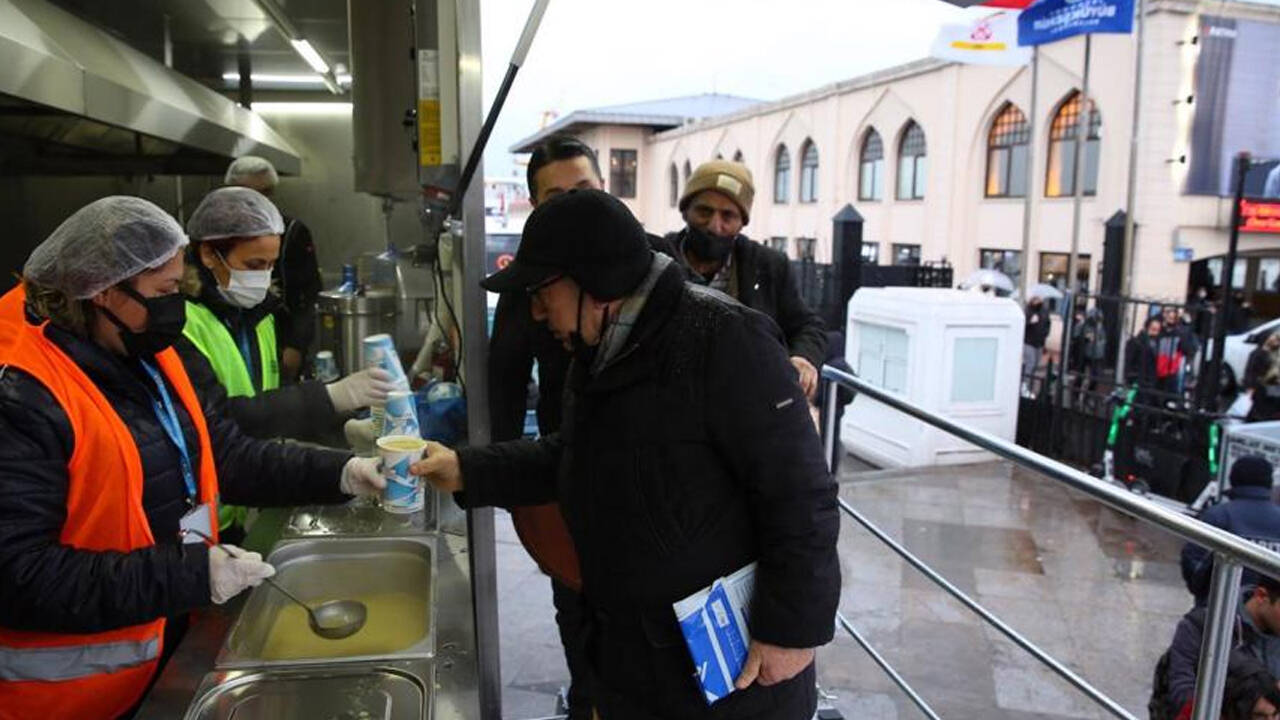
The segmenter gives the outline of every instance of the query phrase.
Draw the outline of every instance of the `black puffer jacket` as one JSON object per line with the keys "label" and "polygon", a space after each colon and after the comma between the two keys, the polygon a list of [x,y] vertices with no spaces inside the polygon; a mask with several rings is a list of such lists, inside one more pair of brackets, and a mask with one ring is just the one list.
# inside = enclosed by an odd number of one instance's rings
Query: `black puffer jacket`
{"label": "black puffer jacket", "polygon": [[[304,440],[322,440],[337,429],[346,417],[336,412],[322,382],[309,381],[283,386],[265,393],[261,392],[263,371],[256,327],[263,318],[278,311],[282,301],[271,293],[264,302],[254,308],[244,309],[228,304],[216,290],[216,281],[205,267],[194,259],[189,262],[188,276],[183,283],[190,300],[206,307],[227,327],[234,339],[243,331],[249,340],[252,357],[259,361],[251,373],[258,394],[251,397],[227,398],[227,414],[240,425],[241,430],[252,437],[265,438],[283,437]],[[195,386],[209,392],[220,383],[209,362],[196,346],[183,336],[175,345]],[[277,324],[277,357],[287,341]]]}
{"label": "black puffer jacket", "polygon": [[[577,362],[570,369],[561,434],[538,441],[521,440],[459,451],[467,505],[517,506],[559,500],[581,558],[585,598],[595,615],[591,656],[599,687],[599,701],[615,710],[608,717],[706,717],[709,711],[692,678],[694,670],[676,624],[670,604],[756,559],[759,565],[750,622],[753,635],[764,642],[791,647],[814,647],[830,641],[841,576],[835,546],[839,526],[835,484],[825,467],[819,442],[774,322],[718,293],[684,283],[682,268],[672,265],[664,272],[649,297],[618,360],[593,377]],[[727,717],[742,717],[780,703],[776,717],[808,717],[815,702],[811,672],[784,684],[734,694]]]}
{"label": "black puffer jacket", "polygon": [[[784,254],[751,240],[744,235],[738,235],[731,260],[738,273],[738,301],[750,308],[760,311],[774,320],[781,329],[791,356],[802,357],[819,369],[826,358],[826,327],[820,315],[809,307],[800,295],[789,261]],[[687,229],[667,235],[660,250],[678,260],[685,269],[688,279],[698,284],[706,284],[706,279],[701,277],[689,266],[681,249]]]}
{"label": "black puffer jacket", "polygon": [[[136,361],[121,359],[95,344],[48,325],[45,334],[71,357],[102,391],[131,432],[140,451],[144,477],[143,505],[157,545],[128,553],[82,551],[58,543],[65,519],[68,485],[66,468],[74,442],[68,417],[41,383],[22,371],[7,366],[0,375],[0,625],[12,629],[55,632],[97,632],[181,613],[210,603],[207,550],[203,544],[180,545],[178,539],[179,520],[188,507],[177,451],[160,426],[151,404],[155,386]],[[341,502],[348,498],[338,490],[340,472],[349,454],[247,438],[224,414],[225,395],[198,387],[214,451],[221,495],[226,502],[260,507]],[[194,467],[199,465],[199,443],[191,418],[173,396]],[[102,483],[120,480],[103,476]]]}
{"label": "black puffer jacket", "polygon": [[284,216],[286,230],[282,238],[280,256],[273,269],[273,281],[280,290],[284,302],[274,308],[279,331],[281,348],[294,348],[306,356],[314,339],[316,302],[322,283],[313,237],[308,226],[295,218]]}

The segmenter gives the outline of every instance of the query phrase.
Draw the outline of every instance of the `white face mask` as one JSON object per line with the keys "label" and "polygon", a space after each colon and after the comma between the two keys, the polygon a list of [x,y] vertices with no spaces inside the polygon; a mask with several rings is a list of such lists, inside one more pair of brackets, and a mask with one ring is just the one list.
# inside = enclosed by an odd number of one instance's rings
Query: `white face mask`
{"label": "white face mask", "polygon": [[249,309],[261,304],[265,299],[271,284],[271,270],[241,270],[230,267],[220,253],[215,253],[230,273],[228,287],[218,287],[218,291],[227,302],[240,308]]}

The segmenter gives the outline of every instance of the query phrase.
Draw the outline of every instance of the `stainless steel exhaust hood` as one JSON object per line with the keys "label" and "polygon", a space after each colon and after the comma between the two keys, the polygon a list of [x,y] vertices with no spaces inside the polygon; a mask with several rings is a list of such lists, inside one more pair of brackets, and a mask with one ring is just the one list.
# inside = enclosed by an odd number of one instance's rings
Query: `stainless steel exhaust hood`
{"label": "stainless steel exhaust hood", "polygon": [[269,159],[282,174],[297,174],[301,163],[296,151],[260,117],[209,88],[174,71],[110,35],[43,0],[0,0],[0,174],[90,175],[95,174],[221,174],[230,158],[249,153]]}

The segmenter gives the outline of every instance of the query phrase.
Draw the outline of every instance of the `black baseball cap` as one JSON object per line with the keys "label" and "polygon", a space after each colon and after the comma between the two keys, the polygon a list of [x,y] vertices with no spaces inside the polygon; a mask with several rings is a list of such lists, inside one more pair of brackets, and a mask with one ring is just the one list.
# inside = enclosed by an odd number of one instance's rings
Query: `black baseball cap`
{"label": "black baseball cap", "polygon": [[520,245],[513,261],[505,268],[483,280],[480,285],[491,292],[524,291],[558,275],[569,276],[585,291],[598,300],[609,301],[623,297],[636,288],[648,274],[653,258],[643,227],[622,202],[603,191],[574,189],[551,198],[537,207],[525,224]]}

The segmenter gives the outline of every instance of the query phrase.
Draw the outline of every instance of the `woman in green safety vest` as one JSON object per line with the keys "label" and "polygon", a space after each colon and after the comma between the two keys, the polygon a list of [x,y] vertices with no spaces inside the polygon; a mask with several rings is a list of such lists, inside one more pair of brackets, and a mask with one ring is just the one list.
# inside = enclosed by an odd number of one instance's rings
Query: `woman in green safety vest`
{"label": "woman in green safety vest", "polygon": [[[192,242],[183,285],[187,298],[184,338],[176,344],[195,386],[202,391],[226,392],[228,411],[247,435],[315,440],[338,428],[353,410],[383,401],[393,387],[390,375],[380,369],[366,369],[329,384],[312,381],[280,387],[279,350],[273,313],[281,301],[271,288],[271,271],[279,255],[284,224],[277,207],[257,191],[242,187],[223,187],[208,194],[191,215],[187,229]],[[244,517],[244,509],[228,509],[222,523],[228,526]]]}

